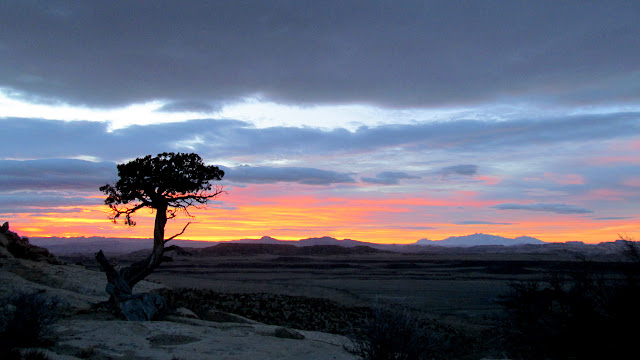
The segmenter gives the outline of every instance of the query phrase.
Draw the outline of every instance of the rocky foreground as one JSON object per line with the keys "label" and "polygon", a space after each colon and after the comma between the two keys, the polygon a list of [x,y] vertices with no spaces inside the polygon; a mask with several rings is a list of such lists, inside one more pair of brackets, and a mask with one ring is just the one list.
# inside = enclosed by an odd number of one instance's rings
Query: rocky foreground
{"label": "rocky foreground", "polygon": [[[204,311],[201,303],[196,310],[200,315],[182,307],[161,321],[145,322],[127,322],[97,304],[103,303],[109,298],[105,290],[106,279],[104,273],[87,270],[84,266],[67,264],[53,256],[45,249],[31,245],[27,239],[10,230],[6,222],[0,230],[0,300],[2,316],[6,318],[17,310],[6,300],[18,294],[35,293],[57,301],[56,311],[60,318],[52,326],[45,343],[38,349],[50,359],[279,359],[354,359],[352,355],[345,351],[343,345],[348,341],[343,336],[321,332],[297,330],[276,325],[268,325],[224,311]],[[171,291],[161,284],[144,281],[136,285],[135,292]],[[22,354],[33,350],[19,349]]]}

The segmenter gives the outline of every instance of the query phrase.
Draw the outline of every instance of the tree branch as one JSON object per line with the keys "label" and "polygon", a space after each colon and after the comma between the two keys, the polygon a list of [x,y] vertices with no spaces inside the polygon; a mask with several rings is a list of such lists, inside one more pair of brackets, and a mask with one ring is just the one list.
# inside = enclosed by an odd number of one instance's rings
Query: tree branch
{"label": "tree branch", "polygon": [[183,228],[182,231],[172,236],[165,240],[164,239],[164,244],[165,244],[171,240],[172,240],[177,237],[183,234],[187,228],[191,223],[192,222],[188,222]]}
{"label": "tree branch", "polygon": [[185,208],[189,206],[195,205],[195,203],[204,204],[209,200],[225,192],[221,186],[216,187],[215,191],[210,193],[202,192],[192,193],[183,195],[173,196],[167,196],[167,199],[170,206],[175,207]]}
{"label": "tree branch", "polygon": [[138,204],[131,208],[119,208],[115,204],[110,205],[110,207],[112,214],[110,218],[115,224],[121,215],[125,215],[125,224],[131,226],[135,226],[135,221],[132,220],[131,217],[135,212],[147,206],[144,202],[139,204]]}

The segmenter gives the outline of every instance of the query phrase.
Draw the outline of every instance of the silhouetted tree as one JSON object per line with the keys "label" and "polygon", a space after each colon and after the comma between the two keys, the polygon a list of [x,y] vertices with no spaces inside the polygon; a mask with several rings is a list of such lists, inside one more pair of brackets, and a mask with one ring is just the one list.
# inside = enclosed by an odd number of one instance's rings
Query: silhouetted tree
{"label": "silhouetted tree", "polygon": [[107,274],[108,281],[107,292],[120,302],[129,299],[132,287],[151,273],[166,259],[165,252],[183,250],[176,246],[165,247],[166,243],[184,233],[190,222],[185,225],[181,232],[165,239],[165,226],[168,220],[175,218],[180,211],[191,217],[188,211],[189,207],[203,205],[223,192],[222,186],[212,186],[212,181],[221,180],[224,175],[224,171],[215,166],[205,165],[200,156],[194,153],[164,153],[154,156],[148,155],[117,166],[119,179],[114,185],[106,184],[99,189],[107,195],[105,202],[111,210],[110,219],[115,223],[123,216],[125,224],[132,226],[136,224],[132,217],[139,209],[150,208],[156,212],[155,216],[153,249],[148,257],[118,271],[113,268],[100,250],[95,256]]}

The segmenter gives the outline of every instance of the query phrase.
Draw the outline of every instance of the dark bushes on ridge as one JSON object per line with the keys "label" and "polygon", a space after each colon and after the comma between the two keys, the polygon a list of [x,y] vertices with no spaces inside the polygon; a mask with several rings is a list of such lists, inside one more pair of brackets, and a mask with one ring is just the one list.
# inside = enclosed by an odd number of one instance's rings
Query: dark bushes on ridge
{"label": "dark bushes on ridge", "polygon": [[[605,274],[594,271],[594,263],[583,261],[582,267],[571,272],[549,274],[544,281],[511,283],[511,291],[503,297],[502,305],[506,313],[502,330],[506,349],[512,358],[523,359],[560,359],[625,358],[636,340],[635,329],[640,321],[640,256],[635,259],[630,255],[630,262],[624,263]],[[625,243],[627,253],[638,253],[637,243]]]}

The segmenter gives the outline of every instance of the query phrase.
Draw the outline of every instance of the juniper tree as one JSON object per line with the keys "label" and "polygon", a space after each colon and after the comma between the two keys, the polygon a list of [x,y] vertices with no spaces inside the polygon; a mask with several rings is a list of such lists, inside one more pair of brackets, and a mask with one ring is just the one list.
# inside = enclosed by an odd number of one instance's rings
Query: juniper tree
{"label": "juniper tree", "polygon": [[118,271],[113,268],[100,250],[95,256],[107,274],[108,281],[107,290],[114,298],[120,295],[131,295],[131,288],[151,273],[166,259],[165,253],[169,251],[180,251],[178,246],[164,246],[171,240],[184,233],[190,222],[185,225],[182,231],[165,239],[165,226],[168,220],[175,218],[178,214],[183,213],[190,217],[189,208],[203,206],[223,192],[221,185],[213,185],[212,182],[221,180],[224,175],[224,171],[215,166],[204,164],[200,156],[194,153],[179,153],[165,152],[154,157],[148,155],[117,166],[119,179],[114,185],[106,184],[99,189],[107,195],[104,201],[110,209],[110,219],[116,224],[121,218],[127,226],[136,226],[133,215],[140,210],[148,208],[155,212],[153,247],[151,252],[146,258]]}

